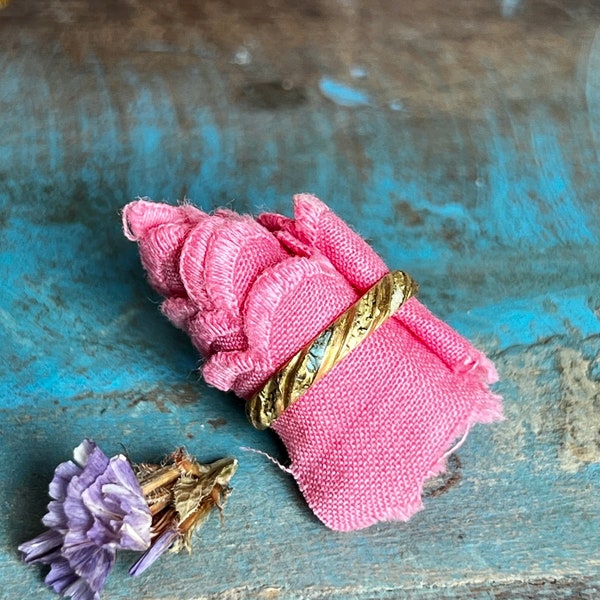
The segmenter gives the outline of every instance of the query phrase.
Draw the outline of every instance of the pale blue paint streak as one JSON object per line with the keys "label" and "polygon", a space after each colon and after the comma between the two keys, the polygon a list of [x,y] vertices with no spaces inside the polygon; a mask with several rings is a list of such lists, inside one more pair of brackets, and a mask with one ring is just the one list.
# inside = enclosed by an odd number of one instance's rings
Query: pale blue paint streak
{"label": "pale blue paint streak", "polygon": [[569,161],[565,158],[558,136],[559,132],[554,128],[548,127],[548,123],[535,122],[531,124],[531,144],[538,175],[536,185],[541,202],[537,219],[539,228],[538,239],[541,231],[555,232],[555,240],[559,243],[578,242],[589,242],[596,243],[598,239],[589,228],[590,217],[583,211],[578,199],[577,188],[573,183],[571,175],[568,169]]}
{"label": "pale blue paint streak", "polygon": [[522,0],[500,0],[501,9],[501,13],[503,17],[507,18],[511,18],[515,17],[522,3]]}
{"label": "pale blue paint streak", "polygon": [[[587,226],[587,217],[577,203],[575,188],[567,171],[555,130],[546,124],[540,123],[531,126],[529,138],[519,139],[520,132],[513,131],[513,136],[509,137],[501,132],[494,116],[489,114],[490,134],[486,143],[489,157],[487,165],[482,167],[483,184],[479,189],[478,208],[485,237],[480,239],[479,246],[484,249],[494,242],[506,245],[517,244],[550,247],[560,243],[595,241],[595,237]],[[532,158],[517,148],[519,143],[527,143],[531,146]]]}
{"label": "pale blue paint streak", "polygon": [[[22,241],[30,237],[31,223],[14,217],[3,233],[0,251],[0,275],[5,289],[0,307],[0,327],[4,358],[11,366],[10,377],[3,380],[4,389],[0,401],[3,407],[15,407],[57,399],[68,404],[71,398],[84,395],[91,390],[98,394],[127,390],[132,384],[152,388],[159,381],[180,381],[195,369],[197,359],[188,342],[165,322],[155,320],[157,305],[132,298],[126,279],[114,279],[114,273],[122,272],[123,265],[116,264],[92,267],[89,239],[94,234],[82,225],[47,225],[35,229],[36,251],[23,251]],[[129,336],[126,331],[147,340],[163,356],[163,360],[157,360],[154,352],[141,351],[132,362],[127,340]],[[144,322],[146,310],[151,314],[143,330],[134,332],[131,324]],[[39,348],[53,348],[54,352],[38,352]],[[114,214],[113,227],[118,227],[118,215]]]}
{"label": "pale blue paint streak", "polygon": [[347,85],[335,79],[328,77],[322,77],[319,82],[319,89],[324,96],[336,104],[343,107],[354,107],[365,106],[370,103],[369,95],[365,92]]}
{"label": "pale blue paint streak", "polygon": [[526,346],[540,343],[557,336],[561,336],[575,340],[579,340],[600,334],[600,320],[594,308],[590,303],[589,289],[582,286],[581,288],[557,290],[544,295],[518,299],[508,299],[504,302],[477,307],[465,313],[454,313],[447,316],[447,321],[469,339],[476,340],[485,340],[485,345],[499,351],[515,346]]}

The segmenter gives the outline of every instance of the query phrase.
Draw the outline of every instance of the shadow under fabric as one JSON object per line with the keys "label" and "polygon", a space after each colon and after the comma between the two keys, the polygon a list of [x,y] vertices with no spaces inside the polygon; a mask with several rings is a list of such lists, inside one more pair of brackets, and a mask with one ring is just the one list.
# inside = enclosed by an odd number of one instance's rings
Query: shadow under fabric
{"label": "shadow under fabric", "polygon": [[[165,298],[161,311],[178,327],[187,332],[204,360],[202,371],[206,383],[247,400],[300,351],[389,271],[375,252],[322,202],[308,193],[294,196],[294,219],[267,213],[256,218],[221,209],[209,215],[190,205],[173,206],[141,199],[129,204],[123,209],[124,235],[139,244],[140,257],[151,285]],[[445,470],[448,451],[476,423],[486,423],[502,418],[500,398],[487,388],[498,379],[493,364],[458,333],[430,313],[416,298],[412,298],[285,410],[272,424],[288,450],[293,474],[311,509],[325,525],[340,531],[356,530],[384,520],[407,520],[422,507],[422,487],[427,480]]]}

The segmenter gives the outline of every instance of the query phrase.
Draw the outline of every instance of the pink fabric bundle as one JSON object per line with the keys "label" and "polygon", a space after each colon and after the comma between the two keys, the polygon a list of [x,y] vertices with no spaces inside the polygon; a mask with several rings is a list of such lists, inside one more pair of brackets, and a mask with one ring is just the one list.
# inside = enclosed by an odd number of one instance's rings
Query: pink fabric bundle
{"label": "pink fabric bundle", "polygon": [[[209,215],[189,205],[172,206],[141,199],[127,205],[123,212],[125,236],[138,242],[141,259],[153,287],[166,298],[161,309],[176,326],[187,332],[204,359],[203,376],[208,383],[223,391],[231,390],[247,400],[300,349],[312,340],[389,270],[371,248],[316,197],[303,193],[294,197],[294,220],[275,214],[264,214],[255,219],[223,209]],[[501,399],[487,389],[498,378],[491,362],[455,331],[432,315],[417,299],[413,298],[274,421],[273,427],[288,448],[292,472],[313,512],[329,527],[343,531],[363,528],[378,521],[409,518],[422,507],[421,495],[424,482],[444,470],[449,448],[476,423],[486,423],[501,418]]]}

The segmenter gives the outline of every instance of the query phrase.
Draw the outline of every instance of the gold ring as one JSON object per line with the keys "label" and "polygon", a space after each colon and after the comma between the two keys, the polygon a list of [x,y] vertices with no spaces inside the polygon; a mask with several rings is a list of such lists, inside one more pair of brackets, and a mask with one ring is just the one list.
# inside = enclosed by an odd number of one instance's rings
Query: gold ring
{"label": "gold ring", "polygon": [[258,429],[267,429],[282,412],[294,402],[396,312],[413,295],[417,292],[418,285],[407,273],[400,271],[393,271],[387,274],[374,285],[355,303],[307,345],[295,355],[248,400],[246,406],[247,415],[252,425]]}

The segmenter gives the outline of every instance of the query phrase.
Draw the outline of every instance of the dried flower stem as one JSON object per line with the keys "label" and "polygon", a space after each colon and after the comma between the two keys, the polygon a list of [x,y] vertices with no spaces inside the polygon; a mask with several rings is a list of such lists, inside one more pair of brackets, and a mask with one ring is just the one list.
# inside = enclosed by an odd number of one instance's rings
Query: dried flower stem
{"label": "dried flower stem", "polygon": [[175,553],[184,548],[191,552],[191,542],[194,531],[204,522],[215,507],[221,512],[224,501],[230,493],[229,482],[237,468],[237,461],[232,458],[224,458],[206,465],[199,463],[181,447],[165,459],[164,464],[137,464],[134,468],[152,517],[152,546],[133,567],[131,573],[136,575],[144,571],[163,553],[170,548]]}
{"label": "dried flower stem", "polygon": [[162,487],[167,486],[177,480],[181,475],[181,470],[174,466],[167,466],[159,468],[140,480],[138,475],[138,478],[144,496],[148,496],[156,490]]}

